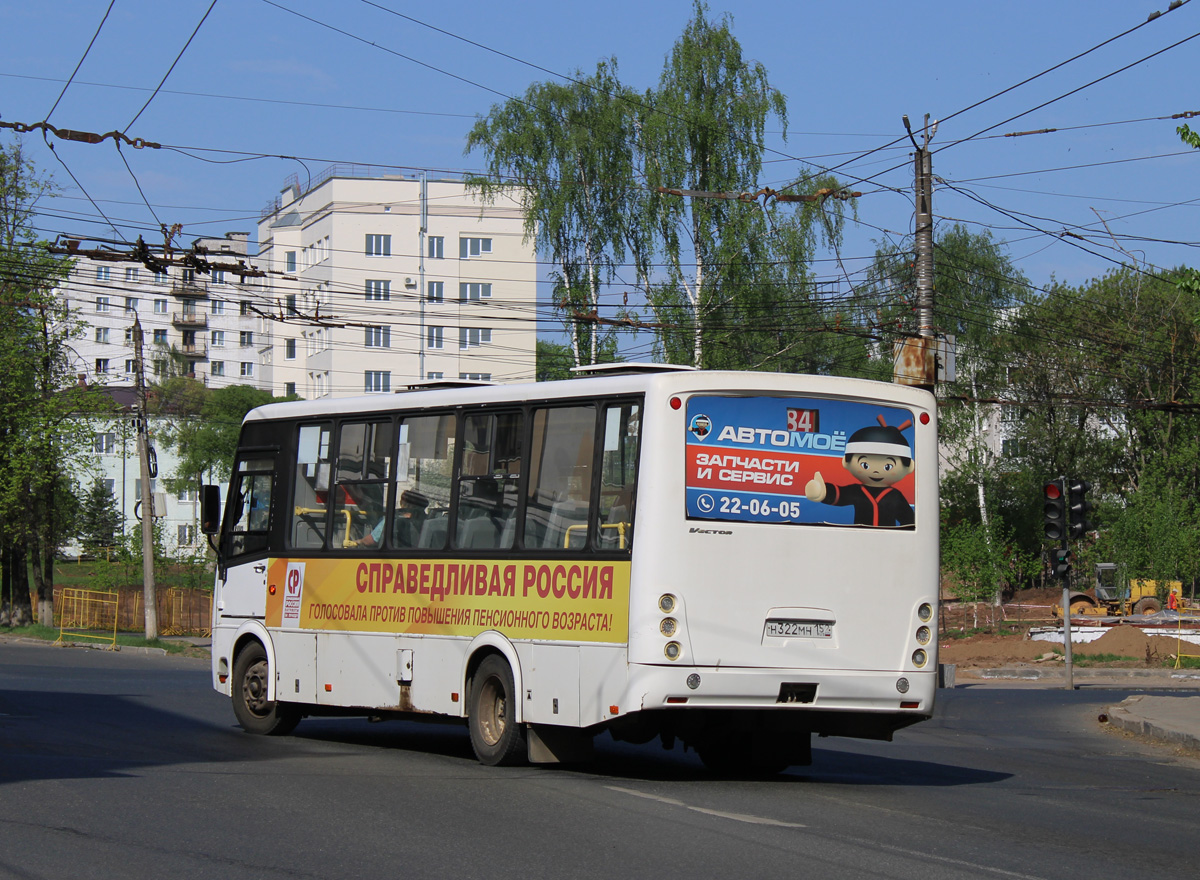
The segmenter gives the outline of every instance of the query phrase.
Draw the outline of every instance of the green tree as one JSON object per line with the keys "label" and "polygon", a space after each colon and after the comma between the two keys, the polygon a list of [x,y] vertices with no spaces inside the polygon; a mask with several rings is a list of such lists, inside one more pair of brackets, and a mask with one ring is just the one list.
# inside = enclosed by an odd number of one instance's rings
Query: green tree
{"label": "green tree", "polygon": [[85,552],[96,557],[104,557],[111,548],[115,547],[122,525],[121,516],[112,493],[101,480],[95,480],[81,499],[80,510],[77,522],[77,535]]}
{"label": "green tree", "polygon": [[536,380],[540,382],[568,379],[572,377],[571,369],[575,364],[571,350],[568,346],[540,338],[536,341]]}
{"label": "green tree", "polygon": [[[710,21],[705,3],[696,1],[693,17],[669,54],[656,90],[646,94],[638,123],[639,143],[649,194],[645,200],[666,275],[648,290],[648,301],[660,326],[660,350],[668,360],[700,366],[817,371],[830,367],[825,342],[802,331],[828,325],[827,304],[815,295],[807,267],[818,239],[836,244],[841,232],[843,202],[835,199],[803,203],[803,209],[782,208],[777,202],[677,196],[659,190],[690,190],[708,193],[752,193],[759,190],[768,120],[776,119],[786,139],[787,103],[783,95],[770,85],[765,67],[744,57],[728,16]],[[793,189],[800,195],[839,189],[834,178],[803,175]]]}
{"label": "green tree", "polygon": [[207,479],[216,482],[227,480],[231,471],[243,419],[250,410],[277,400],[270,392],[247,385],[235,385],[209,390],[193,380],[176,380],[165,387],[167,394],[160,395],[161,401],[174,401],[176,406],[158,410],[170,427],[163,434],[164,442],[180,451],[180,462],[175,474],[166,483],[174,492],[186,487],[198,486]]}
{"label": "green tree", "polygon": [[629,92],[618,80],[615,60],[601,61],[590,77],[578,71],[568,83],[534,83],[523,96],[492,107],[487,117],[479,119],[467,137],[466,151],[482,150],[487,174],[467,179],[467,183],[487,204],[502,198],[516,198],[524,211],[526,236],[553,262],[554,301],[570,337],[575,364],[598,362],[602,339],[598,317],[601,285],[612,278],[614,266],[624,259],[627,243],[639,240],[626,229],[632,212],[629,200],[633,187],[633,118],[628,108]]}
{"label": "green tree", "polygon": [[[75,531],[69,514],[74,508],[68,471],[76,453],[87,446],[91,433],[87,417],[101,410],[106,404],[97,390],[77,384],[72,367],[71,341],[80,333],[80,321],[67,310],[55,290],[70,271],[70,261],[51,255],[36,238],[32,219],[37,200],[52,190],[50,181],[39,176],[18,142],[0,147],[0,387],[5,391],[0,396],[0,543],[5,549],[9,576],[28,563],[33,574],[40,622],[48,625],[52,618],[53,564],[58,545]],[[13,605],[29,607],[20,587],[10,583]]]}

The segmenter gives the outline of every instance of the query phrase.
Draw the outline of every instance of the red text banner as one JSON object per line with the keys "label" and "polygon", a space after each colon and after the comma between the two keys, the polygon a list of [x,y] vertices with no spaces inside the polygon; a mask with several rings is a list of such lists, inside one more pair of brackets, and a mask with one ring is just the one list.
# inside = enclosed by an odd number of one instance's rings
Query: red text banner
{"label": "red text banner", "polygon": [[498,630],[515,639],[535,639],[624,644],[628,637],[629,563],[622,561],[557,561],[306,559],[301,566],[289,559],[273,559],[269,568],[266,624],[304,629],[463,636],[468,638],[487,630]]}

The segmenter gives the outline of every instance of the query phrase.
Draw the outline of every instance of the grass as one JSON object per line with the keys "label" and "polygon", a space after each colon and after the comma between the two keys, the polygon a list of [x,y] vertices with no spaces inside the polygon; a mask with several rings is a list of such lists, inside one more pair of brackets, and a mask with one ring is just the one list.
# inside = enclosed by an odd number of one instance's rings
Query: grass
{"label": "grass", "polygon": [[1026,628],[1022,626],[1001,626],[997,628],[987,627],[980,627],[960,629],[946,629],[939,634],[939,638],[948,639],[963,639],[978,635],[994,635],[998,636],[1017,635],[1023,635]]}
{"label": "grass", "polygon": [[[1200,657],[1192,656],[1184,656],[1179,659],[1179,668],[1190,669],[1200,669]],[[1172,659],[1163,660],[1163,665],[1171,668],[1175,668],[1175,661]]]}
{"label": "grass", "polygon": [[[195,647],[189,643],[157,638],[149,640],[131,634],[117,633],[116,644],[122,647],[146,647],[162,649],[172,654],[185,654],[193,651]],[[0,627],[0,635],[38,639],[52,642],[58,640],[60,632],[57,628],[34,624],[29,626],[15,627]],[[92,639],[73,639],[70,633],[65,633],[64,641],[82,645],[107,646],[107,641],[99,641]]]}
{"label": "grass", "polygon": [[[1144,662],[1144,658],[1140,659],[1134,657],[1109,653],[1083,654],[1073,651],[1072,656],[1073,665],[1081,667],[1097,666],[1106,664],[1124,662]],[[1062,648],[1054,648],[1055,653],[1062,655],[1064,653]]]}

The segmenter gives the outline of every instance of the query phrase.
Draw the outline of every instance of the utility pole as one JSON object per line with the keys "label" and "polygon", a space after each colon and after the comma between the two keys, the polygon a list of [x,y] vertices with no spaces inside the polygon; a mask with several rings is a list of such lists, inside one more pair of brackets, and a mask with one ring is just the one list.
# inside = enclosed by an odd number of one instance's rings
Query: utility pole
{"label": "utility pole", "polygon": [[135,353],[136,389],[138,405],[137,436],[141,490],[140,494],[143,567],[143,601],[145,613],[145,639],[150,640],[157,638],[156,590],[154,576],[154,549],[153,526],[154,515],[148,430],[148,414],[143,355],[143,331],[136,313],[133,331]]}
{"label": "utility pole", "polygon": [[935,119],[931,130],[926,113],[922,144],[918,145],[909,125],[907,115],[903,118],[906,129],[914,146],[916,284],[916,310],[919,336],[929,338],[934,337],[934,323],[933,312],[934,302],[932,193],[933,187],[931,154],[929,150],[929,142],[936,132],[937,124]]}
{"label": "utility pole", "polygon": [[916,338],[906,339],[897,351],[894,378],[897,382],[932,389],[936,382],[937,374],[936,346],[934,322],[934,278],[932,192],[933,188],[932,165],[929,143],[937,129],[937,120],[930,126],[927,113],[921,143],[915,138],[907,115],[903,116],[903,123],[914,148],[916,310],[917,326]]}

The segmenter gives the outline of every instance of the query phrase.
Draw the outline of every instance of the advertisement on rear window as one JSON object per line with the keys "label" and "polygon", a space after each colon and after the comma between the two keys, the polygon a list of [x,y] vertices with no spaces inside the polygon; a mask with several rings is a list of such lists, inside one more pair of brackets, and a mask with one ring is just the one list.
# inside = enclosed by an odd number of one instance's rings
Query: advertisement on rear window
{"label": "advertisement on rear window", "polygon": [[746,398],[699,396],[688,400],[686,427],[686,505],[688,518],[733,522],[785,523],[878,528],[913,529],[915,520],[915,472],[913,414],[907,409],[857,401],[797,398]]}

